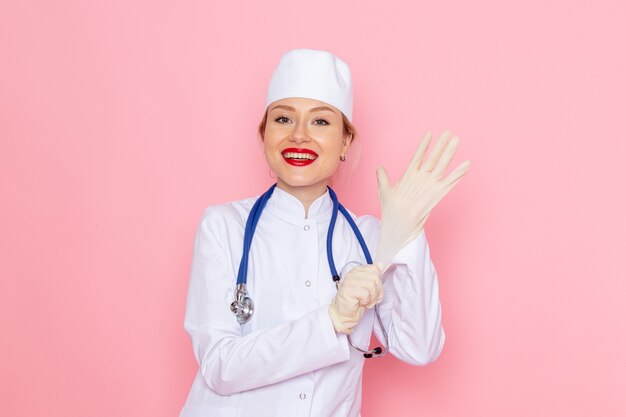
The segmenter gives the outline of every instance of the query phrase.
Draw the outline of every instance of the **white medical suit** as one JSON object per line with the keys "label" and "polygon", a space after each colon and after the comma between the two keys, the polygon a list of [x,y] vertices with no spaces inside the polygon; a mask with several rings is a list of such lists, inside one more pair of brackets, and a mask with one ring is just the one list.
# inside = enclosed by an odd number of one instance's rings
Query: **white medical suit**
{"label": "white medical suit", "polygon": [[[360,417],[363,354],[350,347],[346,335],[336,333],[328,313],[328,306],[337,291],[331,275],[326,252],[326,238],[333,205],[328,190],[311,204],[306,219],[304,207],[293,195],[276,187],[260,217],[251,246],[247,279],[248,291],[256,307],[250,321],[241,326],[228,306],[234,299],[236,279],[242,252],[245,223],[257,197],[207,207],[197,230],[189,286],[184,327],[190,336],[199,368],[180,417]],[[442,350],[445,336],[441,323],[441,313],[436,272],[430,258],[426,236],[422,233],[394,257],[392,267],[383,275],[384,297],[379,309],[389,340],[389,352],[408,364],[424,365],[436,359]],[[351,227],[339,212],[333,238],[333,254],[337,270],[345,272],[356,265],[350,261],[366,262]],[[373,329],[379,340],[384,340],[372,309],[367,311],[353,332],[352,339],[360,348],[367,349]],[[373,256],[376,252],[380,230],[380,221],[372,216],[354,217]]]}

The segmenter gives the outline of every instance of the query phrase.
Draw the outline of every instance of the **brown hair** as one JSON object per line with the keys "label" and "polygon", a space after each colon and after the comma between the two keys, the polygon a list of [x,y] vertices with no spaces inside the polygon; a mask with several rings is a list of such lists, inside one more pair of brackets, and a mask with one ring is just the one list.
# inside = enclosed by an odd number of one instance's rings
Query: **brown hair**
{"label": "brown hair", "polygon": [[[343,132],[344,136],[351,136],[353,142],[356,138],[357,133],[354,126],[348,119],[341,111],[343,122]],[[264,140],[264,133],[267,120],[268,110],[267,108],[260,124],[259,123],[258,132],[262,140]]]}

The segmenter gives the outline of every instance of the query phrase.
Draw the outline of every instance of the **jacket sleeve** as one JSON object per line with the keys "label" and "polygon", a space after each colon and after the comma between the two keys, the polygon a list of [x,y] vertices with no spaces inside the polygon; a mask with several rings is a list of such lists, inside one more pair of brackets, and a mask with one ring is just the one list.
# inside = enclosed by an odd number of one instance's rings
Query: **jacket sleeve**
{"label": "jacket sleeve", "polygon": [[[437,274],[431,259],[425,233],[423,232],[404,247],[392,260],[392,266],[383,274],[384,299],[379,305],[379,312],[389,338],[389,352],[402,361],[414,365],[425,365],[435,360],[442,351],[445,339],[445,335],[441,322],[441,307],[439,297]],[[379,341],[385,340],[377,320],[374,320],[374,332]]]}
{"label": "jacket sleeve", "polygon": [[221,395],[229,395],[275,383],[350,359],[349,346],[345,335],[336,334],[325,305],[294,321],[285,322],[268,329],[256,330],[244,335],[241,327],[228,307],[233,299],[236,278],[228,268],[228,257],[223,245],[227,235],[220,240],[220,227],[213,227],[209,207],[197,229],[188,290],[184,327],[192,342],[194,354],[205,382],[214,391]]}

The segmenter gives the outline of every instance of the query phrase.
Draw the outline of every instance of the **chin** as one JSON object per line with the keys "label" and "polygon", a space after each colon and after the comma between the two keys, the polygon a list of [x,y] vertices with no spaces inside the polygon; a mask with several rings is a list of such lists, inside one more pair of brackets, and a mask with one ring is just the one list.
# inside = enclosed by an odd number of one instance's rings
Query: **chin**
{"label": "chin", "polygon": [[328,185],[328,179],[317,180],[305,179],[281,178],[279,179],[287,186],[293,188],[309,188],[317,187],[321,185]]}

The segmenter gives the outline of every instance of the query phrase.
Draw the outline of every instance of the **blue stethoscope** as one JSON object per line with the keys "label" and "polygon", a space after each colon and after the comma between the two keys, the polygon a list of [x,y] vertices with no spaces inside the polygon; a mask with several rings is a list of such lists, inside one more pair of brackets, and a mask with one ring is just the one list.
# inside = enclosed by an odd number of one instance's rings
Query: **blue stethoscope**
{"label": "blue stethoscope", "polygon": [[[277,184],[275,183],[263,194],[256,200],[250,212],[246,223],[243,242],[243,251],[238,272],[235,299],[231,304],[230,308],[240,324],[246,323],[252,316],[254,309],[254,304],[247,292],[247,274],[249,253],[253,236],[261,214],[267,202],[271,196]],[[329,193],[333,206],[332,213],[328,231],[326,244],[328,261],[333,280],[338,289],[340,277],[336,269],[332,252],[332,239],[338,212],[342,213],[352,229],[360,245],[368,264],[373,264],[372,259],[364,239],[358,227],[346,209],[340,204],[334,191],[328,186]],[[347,335],[350,346],[363,353],[365,358],[380,357],[386,355],[386,347],[384,350],[380,347],[364,350],[355,345],[349,335]],[[385,346],[388,346],[388,337],[379,314],[378,305],[375,305],[375,313],[385,339]]]}

